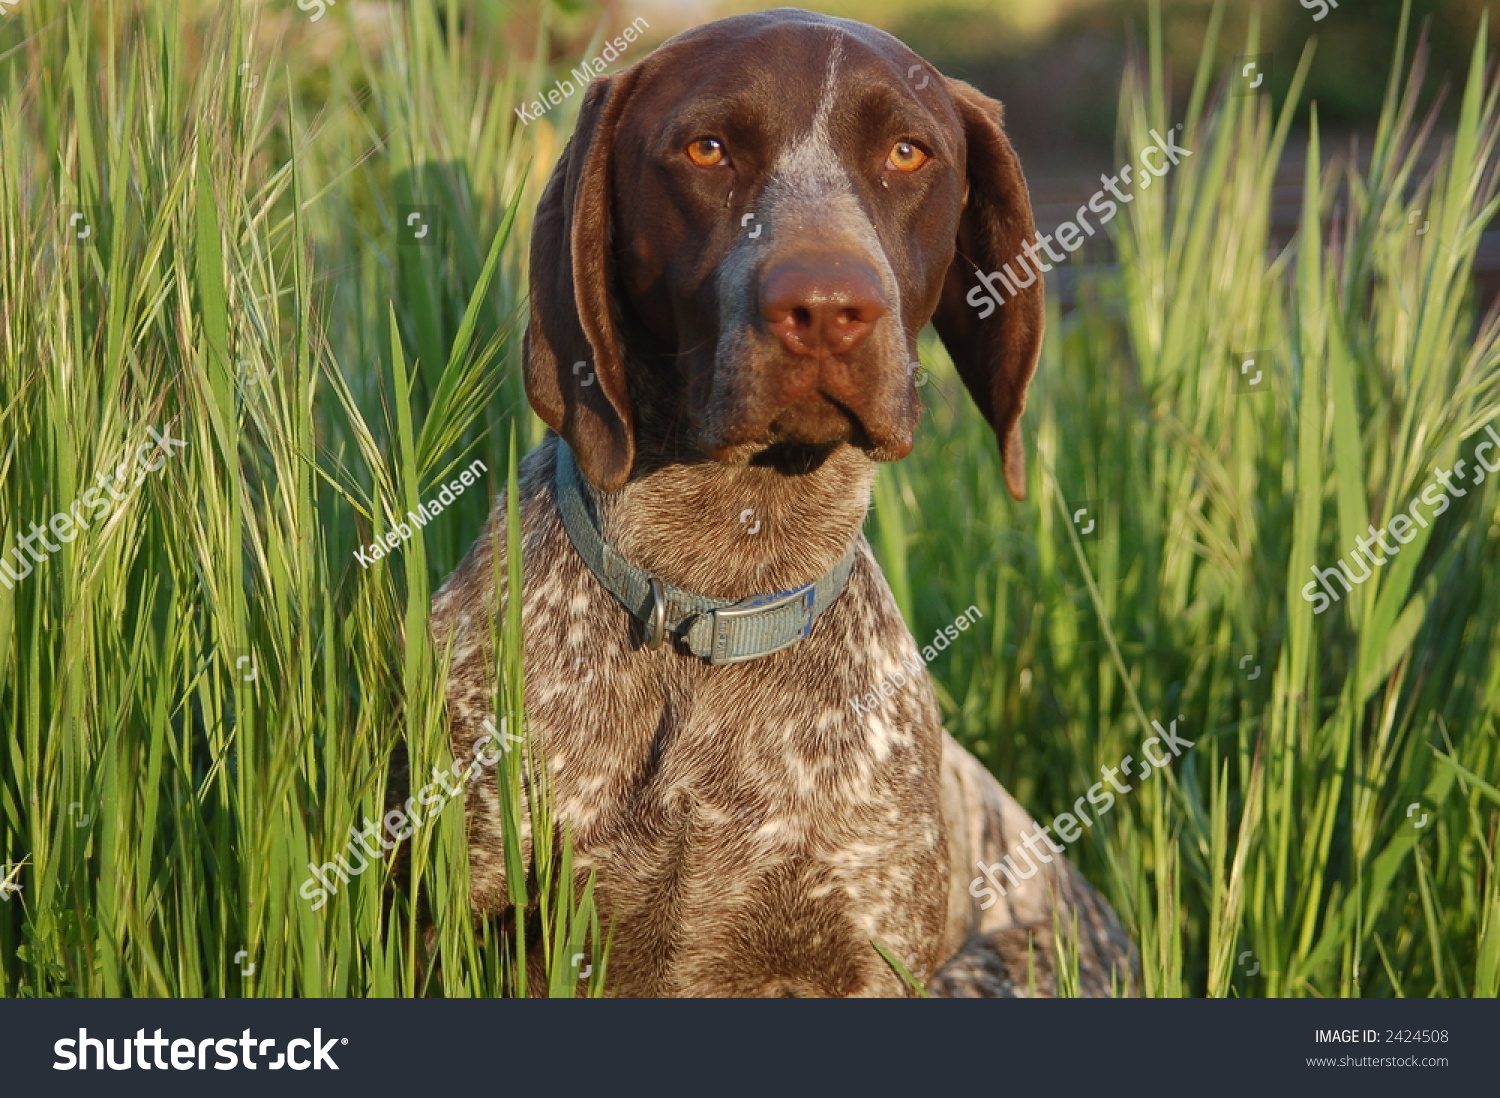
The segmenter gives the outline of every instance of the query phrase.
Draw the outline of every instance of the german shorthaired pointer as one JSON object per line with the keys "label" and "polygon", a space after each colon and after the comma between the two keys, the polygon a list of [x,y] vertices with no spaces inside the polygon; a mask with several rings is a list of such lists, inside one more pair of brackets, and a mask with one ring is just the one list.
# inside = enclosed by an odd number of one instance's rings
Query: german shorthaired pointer
{"label": "german shorthaired pointer", "polygon": [[[595,872],[600,911],[613,933],[610,991],[629,996],[893,996],[908,987],[871,945],[877,941],[940,996],[1052,994],[1055,932],[1079,952],[1083,994],[1135,989],[1136,955],[1110,907],[1062,857],[1047,854],[1028,815],[945,730],[925,671],[876,706],[850,706],[918,652],[862,532],[877,464],[907,455],[920,414],[914,376],[917,334],[930,319],[999,440],[1007,487],[1018,500],[1026,490],[1020,418],[1043,332],[1041,281],[985,321],[963,299],[974,274],[1015,258],[1035,231],[1023,174],[1001,127],[1000,105],[933,70],[895,38],[867,25],[788,8],[725,19],[680,34],[633,67],[589,85],[575,132],[544,191],[534,228],[525,375],[530,404],[552,430],[520,466],[527,732],[549,766],[554,815],[571,826],[580,873]],[[455,758],[472,759],[494,713],[490,622],[507,600],[491,579],[505,543],[503,498],[474,548],[434,599],[433,633],[453,650],[448,699]],[[467,803],[475,914],[506,905],[505,867],[494,784],[472,782]],[[977,869],[1009,854],[1035,871],[998,880],[1003,895],[971,885]]]}

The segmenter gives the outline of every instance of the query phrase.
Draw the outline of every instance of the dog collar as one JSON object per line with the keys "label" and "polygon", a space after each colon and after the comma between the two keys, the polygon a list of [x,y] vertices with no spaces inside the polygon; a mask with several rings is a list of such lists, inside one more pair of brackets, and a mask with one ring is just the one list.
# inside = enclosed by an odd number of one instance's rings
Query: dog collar
{"label": "dog collar", "polygon": [[558,510],[573,547],[599,582],[646,627],[646,645],[655,650],[670,633],[683,641],[692,653],[716,665],[752,660],[784,649],[809,635],[816,619],[842,594],[855,560],[854,545],[831,570],[812,582],[790,590],[735,600],[710,597],[680,589],[629,563],[603,539],[585,496],[576,462],[566,442],[558,438],[555,483]]}

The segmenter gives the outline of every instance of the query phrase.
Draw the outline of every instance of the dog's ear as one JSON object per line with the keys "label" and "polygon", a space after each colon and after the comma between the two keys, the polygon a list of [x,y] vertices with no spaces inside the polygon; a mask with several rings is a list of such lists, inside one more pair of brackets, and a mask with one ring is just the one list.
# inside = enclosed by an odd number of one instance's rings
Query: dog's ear
{"label": "dog's ear", "polygon": [[[1044,326],[1044,287],[1040,272],[1016,262],[1036,234],[1028,192],[1019,162],[1003,131],[1001,105],[962,81],[947,79],[947,88],[964,127],[966,148],[966,198],[958,231],[955,256],[947,274],[933,323],[971,395],[997,435],[1007,488],[1016,500],[1026,499],[1026,465],[1020,425],[1027,388],[1036,368]],[[1033,276],[1032,284],[1023,287],[1012,277],[1017,292],[998,306],[976,276],[1000,270],[1004,263]]]}
{"label": "dog's ear", "polygon": [[615,76],[595,80],[587,90],[575,129],[550,178],[539,205],[532,236],[530,267],[531,315],[524,346],[525,378],[528,399],[537,415],[568,442],[584,475],[596,486],[611,491],[623,486],[631,471],[635,453],[634,428],[620,338],[612,310],[614,270],[612,250],[612,151],[617,124],[638,70],[633,68]]}

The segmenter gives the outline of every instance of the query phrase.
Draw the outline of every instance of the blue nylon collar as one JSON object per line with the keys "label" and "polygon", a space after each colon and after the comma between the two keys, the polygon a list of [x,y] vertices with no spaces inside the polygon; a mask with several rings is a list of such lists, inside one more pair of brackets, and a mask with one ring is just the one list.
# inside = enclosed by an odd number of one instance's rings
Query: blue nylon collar
{"label": "blue nylon collar", "polygon": [[658,648],[668,634],[677,637],[696,655],[716,665],[752,660],[781,650],[808,636],[817,617],[831,605],[843,591],[855,560],[854,545],[831,570],[812,582],[790,590],[735,600],[709,597],[678,588],[629,563],[604,541],[587,501],[576,462],[565,440],[557,439],[555,484],[558,509],[571,543],[598,581],[645,626],[648,647]]}

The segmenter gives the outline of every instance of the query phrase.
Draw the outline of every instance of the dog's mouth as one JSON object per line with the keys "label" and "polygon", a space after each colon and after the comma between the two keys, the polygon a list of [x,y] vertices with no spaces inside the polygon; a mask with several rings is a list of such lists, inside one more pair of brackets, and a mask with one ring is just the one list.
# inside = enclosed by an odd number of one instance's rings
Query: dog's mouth
{"label": "dog's mouth", "polygon": [[805,476],[817,471],[833,453],[839,444],[835,443],[816,444],[796,442],[777,442],[759,451],[749,459],[748,464],[757,467],[769,468],[788,476]]}
{"label": "dog's mouth", "polygon": [[770,422],[767,434],[772,440],[817,445],[846,443],[863,448],[873,448],[868,431],[859,414],[845,402],[826,391],[820,391],[815,395],[792,402],[778,411]]}

